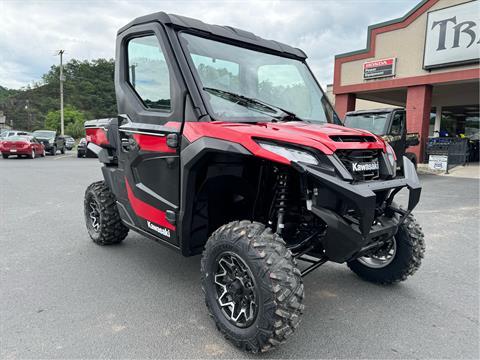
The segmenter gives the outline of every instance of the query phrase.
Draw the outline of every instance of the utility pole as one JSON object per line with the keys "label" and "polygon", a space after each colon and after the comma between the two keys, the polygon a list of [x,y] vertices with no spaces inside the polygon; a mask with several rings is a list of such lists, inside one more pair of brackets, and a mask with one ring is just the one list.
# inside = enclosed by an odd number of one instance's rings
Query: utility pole
{"label": "utility pole", "polygon": [[65,79],[63,75],[63,55],[65,51],[66,50],[59,50],[58,53],[59,57],[60,55],[60,103],[61,123],[61,134],[63,137],[64,133],[64,111],[63,90],[63,83]]}

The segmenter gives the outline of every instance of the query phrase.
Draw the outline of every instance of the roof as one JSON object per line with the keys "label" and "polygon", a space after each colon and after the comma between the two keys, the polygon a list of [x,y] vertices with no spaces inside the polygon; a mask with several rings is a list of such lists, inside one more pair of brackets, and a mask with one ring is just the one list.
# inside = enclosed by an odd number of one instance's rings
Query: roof
{"label": "roof", "polygon": [[368,114],[373,113],[371,114],[382,113],[389,113],[394,111],[395,110],[404,110],[406,109],[395,107],[393,108],[384,108],[378,109],[360,110],[347,112],[345,115],[353,115],[353,114],[357,115],[364,114]]}
{"label": "roof", "polygon": [[118,31],[118,35],[133,26],[153,22],[155,21],[167,26],[173,27],[177,29],[193,30],[200,31],[207,34],[223,38],[256,46],[288,56],[303,59],[307,58],[306,54],[300,49],[272,40],[266,40],[250,32],[228,26],[210,25],[196,19],[162,12],[159,12],[136,18]]}

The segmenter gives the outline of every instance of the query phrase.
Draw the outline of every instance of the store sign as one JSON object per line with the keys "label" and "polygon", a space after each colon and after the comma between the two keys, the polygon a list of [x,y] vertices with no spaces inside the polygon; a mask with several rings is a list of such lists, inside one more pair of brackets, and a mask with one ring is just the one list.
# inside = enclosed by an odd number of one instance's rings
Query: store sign
{"label": "store sign", "polygon": [[434,11],[428,13],[424,58],[424,67],[425,69],[477,62],[479,61],[480,53],[480,1],[472,1],[466,3]]}
{"label": "store sign", "polygon": [[384,59],[372,61],[367,62],[363,64],[363,75],[364,79],[371,79],[385,77],[390,77],[395,75],[395,70],[396,58],[387,58],[389,59]]}
{"label": "store sign", "polygon": [[445,171],[447,170],[448,156],[444,155],[430,155],[429,158],[429,168],[432,170],[436,170]]}

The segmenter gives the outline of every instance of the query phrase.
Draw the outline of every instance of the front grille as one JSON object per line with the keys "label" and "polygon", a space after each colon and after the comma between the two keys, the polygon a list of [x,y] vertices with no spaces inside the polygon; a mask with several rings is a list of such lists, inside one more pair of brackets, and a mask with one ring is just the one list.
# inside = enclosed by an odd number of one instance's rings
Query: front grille
{"label": "front grille", "polygon": [[376,142],[375,138],[371,136],[367,136],[347,135],[333,135],[329,137],[334,141],[337,142]]}
{"label": "front grille", "polygon": [[336,154],[340,160],[350,173],[355,181],[365,181],[374,180],[379,178],[379,168],[371,169],[375,164],[379,164],[379,150],[338,150]]}

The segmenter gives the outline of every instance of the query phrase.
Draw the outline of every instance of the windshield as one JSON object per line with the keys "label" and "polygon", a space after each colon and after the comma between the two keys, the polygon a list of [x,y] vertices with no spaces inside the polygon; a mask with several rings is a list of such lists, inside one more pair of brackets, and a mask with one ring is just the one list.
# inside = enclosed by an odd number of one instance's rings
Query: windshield
{"label": "windshield", "polygon": [[371,132],[377,135],[385,135],[387,131],[388,119],[388,113],[375,113],[373,114],[369,114],[347,115],[345,118],[344,125],[350,128],[363,129]]}
{"label": "windshield", "polygon": [[36,131],[32,133],[34,134],[34,136],[38,138],[45,138],[50,139],[55,137],[55,132],[53,131]]}
{"label": "windshield", "polygon": [[269,112],[262,111],[256,106],[250,106],[242,101],[237,101],[233,96],[227,97],[222,91],[261,101],[265,105],[270,105],[288,111],[303,120],[321,123],[336,122],[334,112],[306,65],[301,61],[251,50],[181,32],[181,37],[201,83],[201,88],[209,90],[204,92],[205,97],[209,102],[215,120],[234,121],[272,121],[272,116]]}
{"label": "windshield", "polygon": [[6,139],[6,140],[11,141],[30,141],[31,139],[31,137],[23,135],[14,135],[16,136],[11,136]]}

